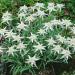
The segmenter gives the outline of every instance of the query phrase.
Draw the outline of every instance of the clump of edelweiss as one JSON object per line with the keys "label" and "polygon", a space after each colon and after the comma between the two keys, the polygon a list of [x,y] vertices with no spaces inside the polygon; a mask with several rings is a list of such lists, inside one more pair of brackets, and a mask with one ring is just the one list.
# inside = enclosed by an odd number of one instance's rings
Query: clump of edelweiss
{"label": "clump of edelweiss", "polygon": [[5,61],[15,63],[15,61],[18,65],[19,61],[21,63],[25,66],[29,66],[30,65],[32,67],[39,67],[39,64],[37,63],[43,64],[42,61],[45,64],[51,62],[67,62],[69,58],[71,58],[75,51],[75,29],[74,24],[70,21],[72,20],[64,19],[57,19],[56,15],[54,14],[57,12],[61,13],[63,8],[66,7],[62,4],[60,4],[48,3],[48,6],[44,6],[46,5],[42,3],[37,3],[33,6],[29,7],[25,6],[26,5],[20,7],[19,12],[18,11],[17,16],[13,16],[16,17],[16,21],[15,21],[12,14],[7,11],[8,12],[3,13],[2,20],[3,29],[2,27],[0,30],[0,35],[4,37],[6,39],[0,45],[0,53],[2,53],[2,59]]}

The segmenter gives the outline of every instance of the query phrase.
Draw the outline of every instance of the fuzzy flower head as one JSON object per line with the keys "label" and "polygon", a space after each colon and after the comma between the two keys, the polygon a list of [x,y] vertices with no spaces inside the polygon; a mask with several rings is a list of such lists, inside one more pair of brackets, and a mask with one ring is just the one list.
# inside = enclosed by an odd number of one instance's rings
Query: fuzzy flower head
{"label": "fuzzy flower head", "polygon": [[36,65],[36,61],[38,61],[40,59],[38,58],[34,55],[33,57],[28,56],[28,58],[26,62],[26,63],[31,64],[32,68],[33,66],[38,67]]}
{"label": "fuzzy flower head", "polygon": [[29,16],[25,18],[27,19],[24,21],[29,22],[29,26],[30,24],[30,23],[34,21],[36,18],[32,15]]}
{"label": "fuzzy flower head", "polygon": [[75,46],[75,38],[68,38],[67,41],[67,43],[71,46]]}
{"label": "fuzzy flower head", "polygon": [[25,38],[19,35],[13,35],[13,41],[21,42],[21,39]]}
{"label": "fuzzy flower head", "polygon": [[8,55],[10,55],[14,56],[14,54],[17,50],[16,51],[15,46],[10,46],[12,47],[8,47],[8,52],[7,50]]}
{"label": "fuzzy flower head", "polygon": [[4,38],[11,38],[17,34],[15,33],[11,30],[7,31],[9,32],[6,32],[5,36],[7,36]]}
{"label": "fuzzy flower head", "polygon": [[59,34],[57,35],[56,36],[57,40],[62,43],[64,43],[66,41],[65,37],[63,37]]}
{"label": "fuzzy flower head", "polygon": [[18,47],[16,48],[20,50],[20,53],[23,52],[21,51],[26,49],[26,44],[23,44],[23,42],[21,42],[15,47]]}
{"label": "fuzzy flower head", "polygon": [[59,11],[60,10],[61,13],[61,9],[64,8],[64,4],[57,4],[56,7]]}
{"label": "fuzzy flower head", "polygon": [[39,29],[37,33],[41,35],[47,34],[45,33],[47,32],[43,29]]}
{"label": "fuzzy flower head", "polygon": [[37,9],[44,8],[44,3],[38,3],[38,1],[35,5],[36,10]]}
{"label": "fuzzy flower head", "polygon": [[61,21],[56,19],[52,20],[49,22],[54,26],[61,25]]}
{"label": "fuzzy flower head", "polygon": [[55,45],[52,50],[55,54],[56,53],[60,54],[60,53],[62,49],[63,48],[59,45]]}
{"label": "fuzzy flower head", "polygon": [[43,52],[44,49],[45,51],[45,46],[41,45],[43,44],[38,43],[38,45],[33,45],[34,49],[35,47],[35,52],[40,51],[41,55]]}
{"label": "fuzzy flower head", "polygon": [[55,6],[55,4],[53,3],[48,3],[48,7],[47,7],[49,11],[49,15],[52,11],[56,11]]}
{"label": "fuzzy flower head", "polygon": [[71,52],[68,50],[63,49],[61,53],[62,55],[61,59],[65,59],[66,62],[69,58],[70,56],[71,58]]}
{"label": "fuzzy flower head", "polygon": [[19,12],[22,12],[27,13],[27,11],[28,7],[25,5],[23,6],[21,6]]}
{"label": "fuzzy flower head", "polygon": [[48,46],[52,46],[56,43],[54,39],[52,37],[47,40],[46,41],[48,44]]}
{"label": "fuzzy flower head", "polygon": [[45,23],[44,22],[44,27],[43,27],[46,31],[51,30],[53,30],[53,25],[49,22]]}
{"label": "fuzzy flower head", "polygon": [[2,21],[2,23],[6,23],[5,22],[9,24],[9,21],[12,21],[12,14],[10,14],[7,10],[4,14],[3,12]]}
{"label": "fuzzy flower head", "polygon": [[44,18],[42,17],[46,15],[44,11],[39,10],[38,9],[37,14],[41,19],[41,17]]}
{"label": "fuzzy flower head", "polygon": [[71,26],[72,24],[71,20],[62,19],[61,25],[62,27],[66,27],[67,28]]}
{"label": "fuzzy flower head", "polygon": [[35,41],[36,43],[37,39],[37,35],[32,33],[31,32],[31,36],[30,37],[26,37],[33,43]]}
{"label": "fuzzy flower head", "polygon": [[28,25],[24,24],[21,20],[21,23],[18,23],[17,29],[20,30],[26,30],[27,27],[28,29]]}

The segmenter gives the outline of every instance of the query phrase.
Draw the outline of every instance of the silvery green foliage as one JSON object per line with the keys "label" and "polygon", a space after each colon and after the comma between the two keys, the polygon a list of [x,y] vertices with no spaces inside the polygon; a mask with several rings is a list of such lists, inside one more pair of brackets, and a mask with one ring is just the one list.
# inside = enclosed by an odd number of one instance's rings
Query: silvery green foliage
{"label": "silvery green foliage", "polygon": [[[13,15],[7,11],[4,14],[3,12],[2,20],[3,28],[0,29],[0,35],[4,37],[6,39],[0,45],[0,54],[2,54],[2,60],[6,62],[12,62],[12,66],[13,74],[14,75],[19,72],[21,73],[26,70],[33,71],[34,68],[40,68],[40,66],[45,65],[48,63],[53,62],[64,62],[62,63],[68,62],[68,59],[72,58],[72,54],[74,54],[75,50],[75,35],[74,24],[70,21],[72,20],[66,19],[57,19],[56,14],[57,12],[61,13],[63,8],[66,7],[62,4],[60,4],[48,3],[48,6],[44,6],[46,5],[42,3],[37,3],[33,6],[29,7],[25,6],[26,5],[20,7],[19,11],[16,16]],[[15,16],[15,20],[14,18]]]}

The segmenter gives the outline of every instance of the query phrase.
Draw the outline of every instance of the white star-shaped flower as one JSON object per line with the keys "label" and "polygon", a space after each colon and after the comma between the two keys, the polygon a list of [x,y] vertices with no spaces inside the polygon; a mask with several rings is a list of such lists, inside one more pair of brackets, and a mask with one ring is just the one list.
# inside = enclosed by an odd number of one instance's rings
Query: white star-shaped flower
{"label": "white star-shaped flower", "polygon": [[36,18],[32,15],[29,16],[25,18],[27,19],[25,21],[29,22],[29,26],[30,24],[30,23],[34,21]]}
{"label": "white star-shaped flower", "polygon": [[36,65],[36,61],[40,60],[38,59],[40,58],[36,58],[35,54],[33,57],[28,56],[28,58],[26,62],[26,63],[31,64],[32,68],[33,66],[38,67]]}
{"label": "white star-shaped flower", "polygon": [[44,11],[39,10],[38,9],[37,14],[40,18],[44,18],[42,17],[46,15]]}
{"label": "white star-shaped flower", "polygon": [[23,6],[21,6],[19,11],[22,12],[27,13],[27,11],[28,7],[25,5]]}
{"label": "white star-shaped flower", "polygon": [[69,57],[71,57],[71,52],[68,50],[63,49],[61,52],[62,56],[61,59],[63,59],[63,58],[67,60],[68,60]]}
{"label": "white star-shaped flower", "polygon": [[28,25],[25,24],[21,21],[21,23],[18,23],[17,29],[20,30],[24,29],[25,31],[28,26]]}
{"label": "white star-shaped flower", "polygon": [[67,44],[69,44],[69,45],[74,47],[75,45],[75,38],[68,38],[67,40]]}
{"label": "white star-shaped flower", "polygon": [[61,25],[61,21],[56,19],[54,19],[50,21],[51,24],[55,26],[60,25]]}
{"label": "white star-shaped flower", "polygon": [[37,38],[37,35],[32,33],[31,32],[31,36],[26,38],[30,39],[30,40],[33,44],[34,40],[36,43]]}
{"label": "white star-shaped flower", "polygon": [[46,41],[48,42],[48,46],[53,46],[56,42],[52,37],[47,40]]}
{"label": "white star-shaped flower", "polygon": [[49,11],[49,15],[52,11],[56,11],[55,6],[55,4],[53,3],[48,3],[47,11],[48,9]]}
{"label": "white star-shaped flower", "polygon": [[71,26],[72,24],[71,20],[62,19],[61,23],[61,27],[65,27],[64,26],[67,28]]}
{"label": "white star-shaped flower", "polygon": [[61,13],[61,9],[64,8],[64,4],[58,4],[57,3],[56,8],[60,10]]}
{"label": "white star-shaped flower", "polygon": [[59,34],[57,35],[56,36],[57,40],[62,43],[64,43],[66,41],[65,37],[63,37]]}
{"label": "white star-shaped flower", "polygon": [[14,55],[15,52],[19,50],[17,50],[16,51],[15,46],[10,46],[12,47],[8,47],[8,52],[7,50],[8,55]]}
{"label": "white star-shaped flower", "polygon": [[19,48],[20,50],[20,52],[24,49],[26,48],[26,44],[23,44],[23,42],[21,42],[16,46],[18,50]]}
{"label": "white star-shaped flower", "polygon": [[41,35],[47,34],[45,33],[47,32],[43,29],[39,29],[37,33]]}
{"label": "white star-shaped flower", "polygon": [[15,33],[11,30],[10,29],[7,33],[6,31],[5,38],[11,38],[17,34]]}
{"label": "white star-shaped flower", "polygon": [[23,37],[22,37],[19,35],[14,35],[13,37],[13,41],[21,42],[21,39],[25,38]]}
{"label": "white star-shaped flower", "polygon": [[12,14],[10,14],[7,10],[4,14],[3,12],[2,21],[2,23],[7,22],[9,25],[9,21],[13,20],[12,19]]}
{"label": "white star-shaped flower", "polygon": [[41,55],[42,53],[42,51],[45,50],[45,46],[43,46],[43,44],[38,43],[38,45],[34,45],[33,47],[35,48],[35,52],[40,51]]}
{"label": "white star-shaped flower", "polygon": [[50,28],[50,30],[53,30],[53,25],[49,22],[45,23],[44,22],[44,27],[43,27],[47,32]]}
{"label": "white star-shaped flower", "polygon": [[36,10],[37,9],[44,8],[44,3],[38,3],[38,1],[35,5]]}
{"label": "white star-shaped flower", "polygon": [[55,53],[61,54],[60,53],[62,49],[63,48],[59,45],[55,45],[53,49],[51,50]]}

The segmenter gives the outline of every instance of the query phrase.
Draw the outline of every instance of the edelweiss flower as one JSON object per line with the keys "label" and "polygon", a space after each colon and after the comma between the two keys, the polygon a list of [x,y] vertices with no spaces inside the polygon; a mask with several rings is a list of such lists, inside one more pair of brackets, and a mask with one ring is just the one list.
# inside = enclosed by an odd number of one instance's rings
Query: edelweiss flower
{"label": "edelweiss flower", "polygon": [[58,34],[59,35],[56,35],[57,40],[62,43],[64,43],[66,41],[65,37],[62,37],[62,36]]}
{"label": "edelweiss flower", "polygon": [[38,3],[38,1],[35,5],[36,10],[37,9],[44,8],[44,4],[42,3]]}
{"label": "edelweiss flower", "polygon": [[63,49],[61,53],[62,55],[61,59],[65,59],[66,61],[70,58],[68,57],[71,57],[71,52],[68,50]]}
{"label": "edelweiss flower", "polygon": [[21,23],[18,23],[18,27],[17,25],[18,30],[23,30],[21,29],[27,30],[25,29],[29,26],[25,24],[21,21]]}
{"label": "edelweiss flower", "polygon": [[22,37],[19,35],[14,35],[13,37],[13,41],[21,42],[21,39],[25,38],[23,37]]}
{"label": "edelweiss flower", "polygon": [[31,32],[31,36],[26,38],[30,39],[30,40],[33,44],[34,40],[36,43],[37,38],[37,35],[32,33]]}
{"label": "edelweiss flower", "polygon": [[40,60],[38,59],[40,58],[36,58],[35,54],[33,57],[28,56],[28,58],[26,62],[26,63],[31,64],[32,68],[33,66],[38,67],[36,65],[36,61]]}
{"label": "edelweiss flower", "polygon": [[26,48],[26,44],[24,44],[21,42],[16,46],[18,50],[19,48],[20,50],[20,52],[24,49]]}
{"label": "edelweiss flower", "polygon": [[61,54],[60,53],[62,49],[63,48],[59,45],[55,45],[53,49],[51,50],[55,53]]}
{"label": "edelweiss flower", "polygon": [[52,46],[56,43],[54,39],[52,37],[47,40],[46,41],[48,42],[48,46]]}
{"label": "edelweiss flower", "polygon": [[59,20],[53,19],[55,20],[51,20],[50,23],[53,25],[58,26],[56,25],[61,25],[61,21]]}
{"label": "edelweiss flower", "polygon": [[6,38],[11,38],[17,34],[15,33],[13,33],[11,29],[10,31],[6,32],[5,36],[6,35],[5,39]]}
{"label": "edelweiss flower", "polygon": [[44,22],[44,27],[43,27],[47,32],[50,28],[50,30],[53,30],[53,25],[49,22],[45,23]]}
{"label": "edelweiss flower", "polygon": [[9,24],[9,21],[13,20],[12,19],[12,13],[11,15],[8,11],[4,13],[3,14],[2,19],[2,23],[6,22],[7,23]]}
{"label": "edelweiss flower", "polygon": [[47,7],[49,11],[49,15],[52,11],[56,11],[55,6],[55,4],[53,3],[48,3],[48,7]]}
{"label": "edelweiss flower", "polygon": [[25,18],[27,19],[24,21],[28,21],[30,26],[30,23],[34,21],[36,18],[32,15],[29,16]]}
{"label": "edelweiss flower", "polygon": [[64,26],[67,28],[72,25],[71,21],[70,20],[62,19],[61,23],[61,27],[65,27]]}
{"label": "edelweiss flower", "polygon": [[60,10],[61,13],[61,9],[64,8],[64,4],[58,4],[57,3],[56,8]]}
{"label": "edelweiss flower", "polygon": [[39,10],[38,9],[37,14],[40,18],[44,18],[42,17],[46,15],[44,11]]}
{"label": "edelweiss flower", "polygon": [[42,51],[45,50],[45,46],[43,46],[43,44],[38,43],[38,45],[34,45],[33,47],[35,48],[35,52],[40,51],[41,55],[42,53]]}
{"label": "edelweiss flower", "polygon": [[39,29],[37,33],[39,33],[41,35],[47,34],[46,33],[44,29]]}
{"label": "edelweiss flower", "polygon": [[27,11],[28,7],[25,5],[23,6],[21,6],[19,12],[22,12],[27,13]]}
{"label": "edelweiss flower", "polygon": [[18,19],[19,17],[21,22],[22,18],[25,18],[27,14],[26,14],[22,12],[23,13],[18,13]]}
{"label": "edelweiss flower", "polygon": [[8,52],[7,50],[8,55],[15,55],[13,54],[17,51],[14,47],[16,46],[10,46],[12,47],[8,47]]}
{"label": "edelweiss flower", "polygon": [[67,40],[67,44],[69,44],[71,46],[75,46],[75,38],[68,38]]}

